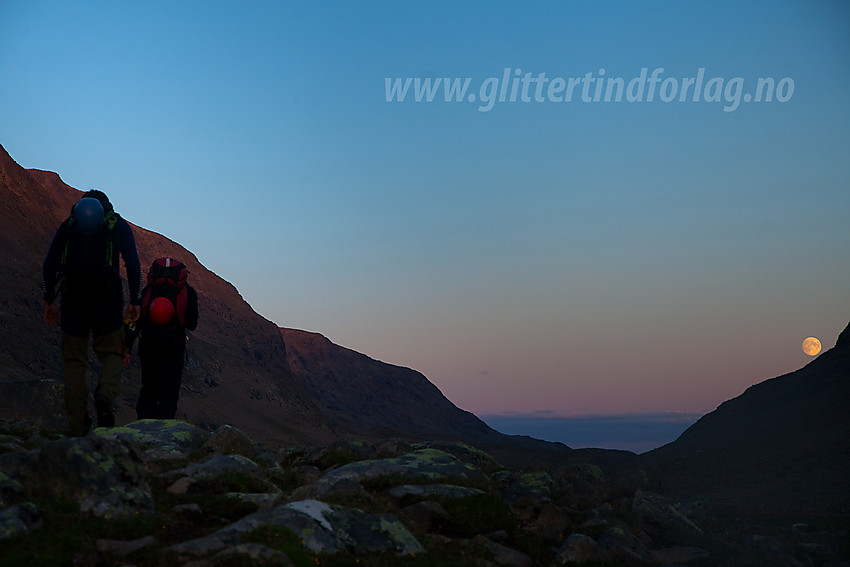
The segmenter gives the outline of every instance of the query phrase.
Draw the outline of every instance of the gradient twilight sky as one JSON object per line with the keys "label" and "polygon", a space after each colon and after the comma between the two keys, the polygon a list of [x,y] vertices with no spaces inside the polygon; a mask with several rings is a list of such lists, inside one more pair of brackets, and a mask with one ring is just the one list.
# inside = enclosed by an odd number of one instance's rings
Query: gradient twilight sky
{"label": "gradient twilight sky", "polygon": [[[340,345],[423,372],[455,405],[479,414],[524,413],[545,416],[655,412],[707,412],[757,382],[803,367],[802,339],[814,334],[829,348],[850,319],[850,8],[847,2],[320,2],[145,2],[0,0],[0,142],[23,167],[53,170],[76,189],[103,188],[126,219],[184,244],[209,268],[234,284],[256,311],[282,326],[318,331]],[[642,67],[678,88],[703,67],[705,80],[720,78],[722,88],[679,103],[659,80],[652,100],[583,102],[580,84],[570,102],[537,101],[534,90],[571,77],[640,78]],[[468,78],[476,102],[414,102],[387,101],[386,78]],[[518,95],[481,112],[485,81],[506,71],[511,78],[547,76],[549,82],[529,83],[527,103]],[[760,76],[784,85],[771,102],[730,102],[743,93],[753,96]]]}

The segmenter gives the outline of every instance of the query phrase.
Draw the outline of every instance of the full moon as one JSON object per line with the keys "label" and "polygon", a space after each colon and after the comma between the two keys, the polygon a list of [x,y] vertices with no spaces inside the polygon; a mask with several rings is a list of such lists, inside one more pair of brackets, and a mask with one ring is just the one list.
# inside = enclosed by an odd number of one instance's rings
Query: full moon
{"label": "full moon", "polygon": [[810,356],[815,356],[820,352],[822,347],[821,342],[817,338],[813,337],[809,337],[803,340],[802,349],[804,353]]}

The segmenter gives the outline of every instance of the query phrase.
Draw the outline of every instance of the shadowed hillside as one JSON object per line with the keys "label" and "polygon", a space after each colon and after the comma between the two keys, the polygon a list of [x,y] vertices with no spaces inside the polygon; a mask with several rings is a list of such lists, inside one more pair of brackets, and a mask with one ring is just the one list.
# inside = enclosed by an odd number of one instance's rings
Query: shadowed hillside
{"label": "shadowed hillside", "polygon": [[[379,362],[334,344],[317,334],[281,328],[254,312],[232,285],[204,267],[190,251],[158,234],[133,225],[143,271],[155,257],[172,256],[182,259],[190,270],[190,283],[198,290],[200,315],[199,329],[191,334],[178,416],[208,429],[234,423],[259,441],[273,445],[328,442],[333,440],[401,436],[413,439],[467,439],[560,452],[567,450],[566,446],[499,434],[473,415],[457,408],[419,372]],[[82,193],[64,183],[56,173],[22,169],[0,145],[0,267],[5,275],[0,283],[0,388],[0,410],[5,416],[38,420],[59,427],[64,413],[58,330],[50,329],[42,322],[41,263],[58,224],[65,218]],[[133,420],[140,381],[136,360],[125,373],[122,398],[116,401],[118,423]],[[116,210],[126,218],[133,215],[114,202]],[[293,351],[288,358],[285,341],[292,341]]]}
{"label": "shadowed hillside", "polygon": [[651,471],[659,490],[678,497],[702,497],[715,510],[779,513],[850,513],[850,428],[847,417],[850,406],[850,325],[840,335],[835,346],[797,371],[756,384],[737,397],[724,403],[688,429],[674,442],[640,456],[637,463]]}

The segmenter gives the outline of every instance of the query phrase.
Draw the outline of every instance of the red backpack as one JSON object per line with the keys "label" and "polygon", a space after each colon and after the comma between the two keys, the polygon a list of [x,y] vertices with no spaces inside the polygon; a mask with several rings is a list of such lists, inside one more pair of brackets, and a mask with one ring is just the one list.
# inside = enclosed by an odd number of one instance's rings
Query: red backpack
{"label": "red backpack", "polygon": [[189,273],[187,267],[178,259],[165,257],[154,260],[148,272],[146,289],[142,299],[142,321],[150,321],[150,307],[153,300],[159,297],[168,298],[175,307],[175,315],[181,325],[185,324],[187,297],[186,281]]}

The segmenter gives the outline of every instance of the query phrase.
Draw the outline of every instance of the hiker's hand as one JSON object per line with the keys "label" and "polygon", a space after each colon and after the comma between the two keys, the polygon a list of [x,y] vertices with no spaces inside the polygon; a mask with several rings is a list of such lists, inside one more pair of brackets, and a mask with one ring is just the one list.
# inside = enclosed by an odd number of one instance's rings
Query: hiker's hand
{"label": "hiker's hand", "polygon": [[131,359],[131,355],[130,353],[126,353],[123,358],[122,362],[122,366],[126,368],[129,364]]}
{"label": "hiker's hand", "polygon": [[59,311],[56,302],[49,304],[45,304],[44,315],[44,320],[48,326],[52,327],[56,327],[58,323],[59,317]]}
{"label": "hiker's hand", "polygon": [[125,319],[129,319],[132,321],[138,321],[140,314],[140,305],[133,305],[131,304],[127,307],[125,315]]}

